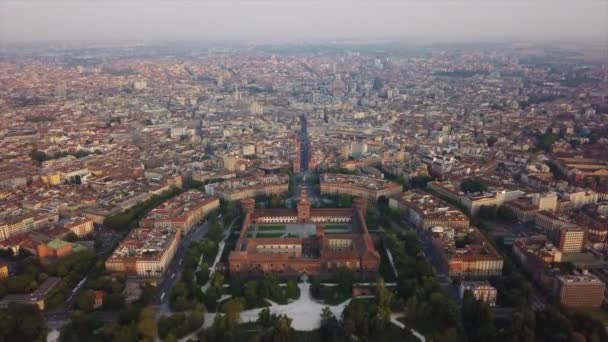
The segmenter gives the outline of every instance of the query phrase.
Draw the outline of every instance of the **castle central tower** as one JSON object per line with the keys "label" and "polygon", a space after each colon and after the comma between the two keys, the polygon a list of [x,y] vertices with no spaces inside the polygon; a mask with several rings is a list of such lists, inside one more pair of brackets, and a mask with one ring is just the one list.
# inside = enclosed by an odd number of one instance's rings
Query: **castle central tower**
{"label": "castle central tower", "polygon": [[311,206],[308,197],[307,193],[307,189],[303,187],[300,196],[299,201],[297,205],[298,221],[300,223],[305,223],[309,222],[310,218],[310,210]]}

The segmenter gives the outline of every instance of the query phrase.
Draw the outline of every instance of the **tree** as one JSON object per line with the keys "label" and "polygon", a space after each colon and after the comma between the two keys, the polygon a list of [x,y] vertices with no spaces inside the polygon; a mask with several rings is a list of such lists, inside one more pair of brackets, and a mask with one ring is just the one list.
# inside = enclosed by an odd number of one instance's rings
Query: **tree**
{"label": "tree", "polygon": [[146,307],[141,311],[137,328],[139,334],[150,341],[155,341],[157,334],[157,330],[156,315],[154,309],[151,307]]}
{"label": "tree", "polygon": [[129,325],[127,325],[119,326],[119,328],[114,334],[114,338],[113,336],[112,342],[129,342],[138,341],[139,339],[137,335],[137,328],[134,323]]}
{"label": "tree", "polygon": [[498,141],[498,138],[494,136],[489,136],[486,140],[488,146],[491,147]]}
{"label": "tree", "polygon": [[572,323],[567,319],[569,318],[554,308],[550,308],[536,313],[536,326],[537,338],[548,341],[570,341],[573,331]]}
{"label": "tree", "polygon": [[392,301],[393,294],[386,288],[383,278],[378,278],[376,285],[376,290],[377,304],[375,320],[377,327],[382,328],[390,321],[391,310],[390,306]]}
{"label": "tree", "polygon": [[212,241],[217,243],[218,242],[222,240],[223,236],[223,229],[222,224],[218,221],[216,221],[212,223],[212,227],[210,229],[207,234],[207,238]]}
{"label": "tree", "polygon": [[484,192],[487,188],[482,182],[476,179],[470,178],[468,178],[463,181],[460,185],[460,188],[463,192],[470,193]]}
{"label": "tree", "polygon": [[432,181],[433,179],[432,177],[426,176],[416,176],[411,178],[410,177],[409,184],[411,188],[419,188],[423,189],[426,188],[428,182]]}
{"label": "tree", "polygon": [[538,151],[542,150],[543,151],[547,152],[551,152],[553,144],[559,139],[559,136],[555,134],[550,132],[546,132],[546,133],[537,136],[537,140],[535,148]]}
{"label": "tree", "polygon": [[293,331],[291,327],[291,320],[285,315],[280,315],[273,331],[272,340],[274,342],[291,342],[292,338]]}
{"label": "tree", "polygon": [[341,194],[340,193],[337,197],[337,206],[340,207],[348,207],[352,206],[352,197],[347,195]]}
{"label": "tree", "polygon": [[231,298],[224,304],[223,309],[225,313],[226,317],[226,325],[232,329],[240,319],[240,314],[244,307],[242,300],[239,298]]}
{"label": "tree", "polygon": [[89,312],[94,310],[95,298],[95,293],[94,291],[89,289],[90,290],[83,291],[79,296],[77,300],[77,302],[78,308],[86,312]]}
{"label": "tree", "polygon": [[220,273],[214,273],[213,280],[212,282],[214,287],[221,288],[223,287],[224,281],[224,276]]}
{"label": "tree", "polygon": [[220,298],[222,294],[221,295],[221,290],[214,286],[210,286],[204,294],[203,302],[208,310],[215,308],[217,304],[217,302]]}
{"label": "tree", "polygon": [[245,289],[244,293],[245,299],[249,306],[254,306],[258,299],[259,298],[257,293],[258,287],[258,282],[254,280],[249,280],[245,285]]}
{"label": "tree", "polygon": [[354,334],[359,336],[364,339],[368,337],[370,333],[370,316],[373,310],[368,307],[368,303],[361,300],[352,300],[343,312],[343,320],[347,336]]}
{"label": "tree", "polygon": [[48,159],[46,154],[43,152],[36,149],[35,149],[30,152],[30,158],[40,164]]}
{"label": "tree", "polygon": [[471,291],[466,291],[463,297],[462,312],[462,321],[464,325],[464,330],[469,341],[474,342],[479,342],[486,341],[490,342],[496,340],[496,330],[494,324],[494,318],[487,304],[479,301],[476,299]]}
{"label": "tree", "polygon": [[299,295],[299,289],[297,283],[293,280],[289,280],[286,285],[285,292],[285,296],[288,298],[295,299],[300,296]]}
{"label": "tree", "polygon": [[69,242],[73,242],[78,240],[78,236],[73,232],[69,232],[64,238],[64,240]]}
{"label": "tree", "polygon": [[577,334],[585,338],[583,340],[592,341],[608,341],[608,335],[603,325],[600,321],[593,319],[588,313],[580,312],[574,312],[569,317],[573,327]]}
{"label": "tree", "polygon": [[0,311],[0,341],[44,341],[46,338],[46,331],[43,318],[40,312],[36,307],[29,305],[9,304],[8,309]]}
{"label": "tree", "polygon": [[497,218],[506,222],[513,223],[517,221],[518,220],[517,216],[513,210],[504,205],[499,207],[498,206],[497,214]]}
{"label": "tree", "polygon": [[191,313],[188,320],[188,324],[190,329],[190,331],[194,330],[203,325],[204,321],[204,308],[201,304],[197,304],[194,309]]}
{"label": "tree", "polygon": [[492,220],[496,219],[497,215],[497,209],[496,205],[486,206],[488,205],[483,205],[479,208],[478,215],[479,217],[485,219]]}
{"label": "tree", "polygon": [[271,326],[273,322],[273,318],[268,308],[264,308],[264,309],[260,311],[258,315],[258,319],[256,321],[257,324],[264,328],[267,328]]}
{"label": "tree", "polygon": [[94,315],[77,310],[73,312],[70,318],[70,322],[68,324],[61,328],[59,339],[62,342],[93,341],[99,340],[99,337],[95,335],[96,330],[102,327],[103,323],[96,319]]}
{"label": "tree", "polygon": [[165,339],[171,331],[174,323],[174,317],[177,315],[172,315],[174,316],[161,316],[158,322],[158,334],[161,339]]}
{"label": "tree", "polygon": [[209,279],[209,276],[210,272],[209,267],[207,263],[202,263],[199,271],[196,272],[196,280],[197,284],[201,286],[205,284],[206,284]]}
{"label": "tree", "polygon": [[122,309],[125,305],[125,300],[124,296],[120,293],[113,293],[106,295],[104,298],[103,305],[104,309],[115,310]]}
{"label": "tree", "polygon": [[153,286],[149,285],[145,285],[142,290],[142,292],[138,300],[139,304],[144,306],[151,305],[155,295],[156,295],[156,290]]}
{"label": "tree", "polygon": [[344,267],[342,267],[337,270],[335,277],[337,283],[341,291],[348,292],[348,293],[352,292],[352,286],[355,281],[356,276],[353,271]]}
{"label": "tree", "polygon": [[282,290],[279,284],[279,280],[277,274],[265,274],[258,286],[258,291],[259,297],[264,298],[269,298],[278,302],[284,301],[284,295]]}
{"label": "tree", "polygon": [[340,334],[339,333],[340,327],[339,323],[336,318],[328,307],[323,307],[321,314],[321,323],[320,330],[321,340],[330,342],[338,340]]}

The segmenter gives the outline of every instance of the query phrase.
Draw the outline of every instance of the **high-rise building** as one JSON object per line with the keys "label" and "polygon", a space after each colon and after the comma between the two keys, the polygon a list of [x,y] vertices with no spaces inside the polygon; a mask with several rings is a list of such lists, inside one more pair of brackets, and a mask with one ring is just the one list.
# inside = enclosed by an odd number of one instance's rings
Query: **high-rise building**
{"label": "high-rise building", "polygon": [[250,106],[250,111],[252,115],[261,115],[264,113],[264,109],[262,104],[261,104],[257,101],[253,101]]}
{"label": "high-rise building", "polygon": [[582,252],[584,248],[586,241],[586,233],[584,229],[578,228],[564,228],[560,230],[557,234],[556,244],[561,251],[565,253],[575,253]]}
{"label": "high-rise building", "polygon": [[55,96],[61,98],[63,98],[67,96],[68,88],[66,83],[60,83],[62,84],[58,84],[55,89]]}
{"label": "high-rise building", "polygon": [[296,138],[294,143],[295,147],[294,150],[293,171],[295,173],[300,173],[301,169],[301,157],[302,159],[301,152],[301,143],[299,138]]}
{"label": "high-rise building", "polygon": [[557,207],[557,194],[553,193],[548,193],[546,194],[535,194],[532,198],[532,204],[538,207],[538,210],[542,211],[544,210],[551,211],[555,211]]}
{"label": "high-rise building", "polygon": [[234,89],[233,99],[236,101],[240,101],[241,99],[241,93],[239,91],[238,85],[235,84]]}
{"label": "high-rise building", "polygon": [[236,169],[236,157],[231,155],[224,155],[223,158],[223,168],[229,171],[235,171]]}
{"label": "high-rise building", "polygon": [[133,82],[133,88],[136,90],[142,90],[147,88],[147,82],[143,80],[138,80]]}

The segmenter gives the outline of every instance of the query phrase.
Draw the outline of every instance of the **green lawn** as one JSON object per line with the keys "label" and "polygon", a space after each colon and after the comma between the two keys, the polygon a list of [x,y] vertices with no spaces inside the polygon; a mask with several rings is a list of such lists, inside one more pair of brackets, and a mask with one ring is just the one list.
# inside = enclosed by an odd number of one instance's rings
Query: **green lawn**
{"label": "green lawn", "polygon": [[321,285],[320,290],[318,296],[314,296],[311,292],[311,294],[314,298],[321,301],[325,304],[330,305],[336,305],[342,303],[348,299],[351,298],[352,294],[350,291],[346,291],[341,290],[338,286],[325,286]]}
{"label": "green lawn", "polygon": [[280,237],[284,235],[284,232],[258,232],[256,237],[262,237],[269,238],[276,237]]}
{"label": "green lawn", "polygon": [[352,231],[348,230],[326,230],[325,233],[328,234],[344,234],[349,233]]}
{"label": "green lawn", "polygon": [[272,231],[285,230],[285,225],[258,225],[257,229],[259,230],[257,231],[268,231],[268,230]]}
{"label": "green lawn", "polygon": [[350,231],[351,229],[349,225],[341,224],[329,224],[325,226],[326,228],[326,230],[346,230]]}
{"label": "green lawn", "polygon": [[[245,303],[245,310],[268,307],[272,305],[271,304],[262,298],[258,298],[258,300],[254,303],[249,303],[242,297],[238,297],[242,299],[243,303]],[[222,312],[223,308],[225,304],[228,300],[226,300],[221,303],[219,309],[218,307],[217,312]]]}
{"label": "green lawn", "polygon": [[352,228],[348,225],[340,224],[330,224],[325,226],[325,233],[330,234],[337,234],[350,233],[352,232]]}

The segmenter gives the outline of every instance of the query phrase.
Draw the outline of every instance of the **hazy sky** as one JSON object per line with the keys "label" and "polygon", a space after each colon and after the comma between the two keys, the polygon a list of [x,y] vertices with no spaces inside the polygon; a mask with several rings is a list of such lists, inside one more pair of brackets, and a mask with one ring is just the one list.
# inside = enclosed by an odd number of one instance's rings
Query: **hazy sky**
{"label": "hazy sky", "polygon": [[585,38],[608,41],[608,0],[306,0],[99,0],[0,0],[0,42],[55,40],[165,40],[169,39],[200,40],[242,39],[259,41],[333,39],[379,38],[394,39],[470,40],[513,39],[548,39],[555,40]]}

